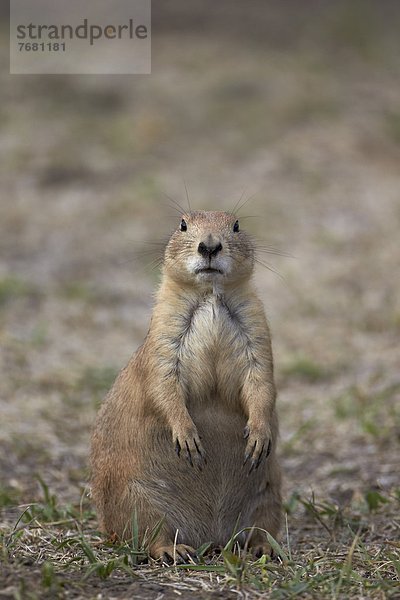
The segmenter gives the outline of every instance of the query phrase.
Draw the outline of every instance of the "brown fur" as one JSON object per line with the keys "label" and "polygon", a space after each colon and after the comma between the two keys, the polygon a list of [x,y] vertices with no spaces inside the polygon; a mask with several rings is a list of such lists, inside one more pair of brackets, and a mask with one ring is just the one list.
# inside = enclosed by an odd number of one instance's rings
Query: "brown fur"
{"label": "brown fur", "polygon": [[[152,557],[173,556],[174,540],[178,542],[176,550],[183,558],[206,541],[223,546],[230,537],[239,518],[239,528],[256,526],[277,536],[281,517],[280,472],[276,456],[278,426],[275,408],[275,392],[270,334],[262,305],[250,282],[254,264],[254,245],[245,233],[232,231],[236,217],[228,213],[199,211],[184,215],[188,231],[175,231],[166,247],[162,281],[157,296],[148,334],[143,344],[120,373],[99,412],[93,433],[91,454],[92,492],[102,530],[124,539],[130,538],[132,514],[136,513],[142,536],[163,519],[160,534],[150,549]],[[255,529],[249,542],[252,547],[267,552],[266,535]],[[212,248],[221,242],[222,248],[216,255],[203,257],[198,251],[200,241]],[[197,272],[208,265],[223,272]]]}

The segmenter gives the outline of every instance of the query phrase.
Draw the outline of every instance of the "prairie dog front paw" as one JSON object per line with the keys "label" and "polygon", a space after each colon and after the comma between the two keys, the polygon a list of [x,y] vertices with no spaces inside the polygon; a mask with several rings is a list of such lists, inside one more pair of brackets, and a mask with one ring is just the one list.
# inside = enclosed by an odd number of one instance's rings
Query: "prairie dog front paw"
{"label": "prairie dog front paw", "polygon": [[196,427],[193,422],[191,422],[180,428],[176,427],[173,431],[173,440],[178,457],[184,456],[192,467],[197,466],[201,471],[206,462],[204,449],[201,443]]}
{"label": "prairie dog front paw", "polygon": [[271,438],[269,429],[266,427],[261,427],[248,423],[244,430],[244,437],[247,441],[245,452],[245,456],[243,465],[246,465],[250,460],[250,469],[249,474],[260,466],[261,462],[267,458],[271,450]]}

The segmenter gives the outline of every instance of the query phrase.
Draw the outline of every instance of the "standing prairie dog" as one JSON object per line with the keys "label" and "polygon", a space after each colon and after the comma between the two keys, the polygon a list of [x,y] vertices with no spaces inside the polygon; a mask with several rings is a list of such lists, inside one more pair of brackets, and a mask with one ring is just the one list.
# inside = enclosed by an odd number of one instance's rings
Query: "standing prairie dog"
{"label": "standing prairie dog", "polygon": [[279,530],[281,515],[280,471],[276,456],[278,428],[270,335],[262,304],[254,291],[251,281],[255,259],[255,247],[249,236],[240,230],[237,218],[230,213],[195,211],[183,215],[180,226],[172,235],[165,249],[162,279],[145,341],[118,376],[99,412],[93,432],[91,449],[92,493],[102,530],[121,539],[132,538],[132,520],[135,515],[142,537],[162,522],[159,534],[149,549],[153,558],[186,560],[202,543],[211,542],[218,546],[226,544],[235,529],[249,528],[239,537],[242,543],[247,539],[256,556],[269,551],[265,530],[275,537]]}

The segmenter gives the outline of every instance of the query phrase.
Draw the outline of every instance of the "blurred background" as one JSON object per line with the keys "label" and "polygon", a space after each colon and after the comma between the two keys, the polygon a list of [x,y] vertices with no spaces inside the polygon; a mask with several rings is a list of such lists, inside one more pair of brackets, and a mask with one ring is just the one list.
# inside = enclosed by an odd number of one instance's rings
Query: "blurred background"
{"label": "blurred background", "polygon": [[185,181],[193,208],[230,210],[240,198],[250,201],[240,210],[241,224],[259,239],[293,256],[259,256],[281,275],[259,266],[254,277],[272,327],[281,423],[281,450],[287,498],[295,489],[345,503],[370,489],[389,490],[398,485],[400,322],[399,232],[400,226],[400,4],[395,1],[311,1],[304,3],[254,0],[250,3],[228,0],[193,2],[153,2],[153,60],[151,76],[8,76],[8,22],[5,14],[1,27],[0,140],[1,215],[0,220],[0,457],[2,498],[29,501],[36,495],[38,473],[65,499],[76,501],[86,481],[89,434],[96,410],[117,373],[146,335],[158,270],[152,267],[154,243],[164,239],[180,220],[173,200],[187,207]]}

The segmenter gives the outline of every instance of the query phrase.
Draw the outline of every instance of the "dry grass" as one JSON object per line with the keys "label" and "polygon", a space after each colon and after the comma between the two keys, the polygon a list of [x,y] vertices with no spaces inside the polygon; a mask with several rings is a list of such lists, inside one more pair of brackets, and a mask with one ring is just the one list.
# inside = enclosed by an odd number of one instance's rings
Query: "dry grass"
{"label": "dry grass", "polygon": [[400,572],[400,549],[398,539],[398,508],[400,492],[388,496],[371,489],[361,498],[350,502],[345,506],[304,498],[297,493],[292,494],[286,505],[286,540],[280,544],[272,540],[276,558],[263,557],[257,561],[235,546],[235,533],[222,551],[212,553],[205,547],[199,549],[197,563],[166,566],[151,561],[146,565],[148,544],[133,535],[133,541],[119,546],[108,543],[95,530],[95,520],[84,494],[79,506],[62,506],[41,480],[42,497],[40,501],[24,508],[12,528],[2,534],[2,555],[4,571],[4,584],[9,595],[14,598],[61,597],[92,597],[98,588],[117,597],[130,597],[136,593],[146,598],[155,591],[167,599],[173,592],[185,595],[195,593],[203,598],[222,594],[258,597],[289,598],[301,595],[307,598],[323,597],[342,598],[396,598]]}
{"label": "dry grass", "polygon": [[[0,130],[0,176],[2,183],[0,234],[0,517],[1,547],[0,598],[170,598],[174,597],[399,598],[400,291],[399,268],[400,193],[398,117],[399,75],[398,5],[392,2],[314,3],[299,13],[294,3],[271,3],[270,11],[249,12],[238,5],[224,13],[222,0],[204,32],[180,4],[186,25],[182,30],[172,14],[154,15],[153,74],[149,78],[9,77],[5,51],[2,55]],[[187,183],[193,208],[232,208],[241,195],[257,195],[241,210],[241,224],[259,239],[295,257],[261,254],[283,277],[260,267],[255,276],[273,331],[281,426],[280,452],[284,472],[287,522],[275,560],[254,561],[233,548],[202,557],[199,565],[169,567],[145,563],[146,545],[109,546],[101,540],[86,492],[88,440],[95,412],[114,376],[145,336],[158,271],[146,266],[154,257],[152,242],[164,239],[176,222],[177,212],[164,193],[185,204],[184,178]]]}

